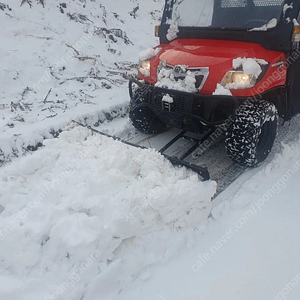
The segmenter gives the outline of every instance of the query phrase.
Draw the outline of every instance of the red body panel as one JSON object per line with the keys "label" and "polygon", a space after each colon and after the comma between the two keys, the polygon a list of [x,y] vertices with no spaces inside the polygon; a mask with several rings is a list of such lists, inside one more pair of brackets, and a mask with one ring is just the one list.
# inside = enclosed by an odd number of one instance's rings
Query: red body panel
{"label": "red body panel", "polygon": [[234,96],[247,97],[260,94],[277,86],[284,86],[286,83],[286,67],[282,67],[278,70],[278,66],[273,66],[279,61],[286,61],[285,53],[267,50],[258,44],[231,41],[215,40],[187,39],[180,40],[176,40],[168,44],[157,46],[162,49],[160,53],[151,59],[151,65],[150,78],[146,77],[139,73],[139,78],[154,85],[157,81],[157,69],[160,61],[166,61],[167,64],[172,66],[183,65],[190,67],[209,67],[209,75],[200,93],[210,95],[216,90],[217,84],[221,82],[226,72],[233,70],[232,64],[234,59],[239,57],[262,59],[271,64],[263,79],[252,88],[236,90],[230,90]]}

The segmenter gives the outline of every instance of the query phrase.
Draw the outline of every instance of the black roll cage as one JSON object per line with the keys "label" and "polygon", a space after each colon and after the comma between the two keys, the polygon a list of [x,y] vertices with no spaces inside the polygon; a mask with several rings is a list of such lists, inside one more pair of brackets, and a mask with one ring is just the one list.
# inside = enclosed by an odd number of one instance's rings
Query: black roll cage
{"label": "black roll cage", "polygon": [[[260,44],[263,47],[268,50],[279,51],[286,53],[290,52],[293,48],[292,37],[294,25],[293,20],[298,18],[300,7],[300,0],[286,0],[283,4],[292,7],[282,12],[279,20],[277,26],[266,31],[251,31],[243,29],[236,29],[201,27],[179,27],[179,32],[177,36],[178,39],[208,39],[225,40],[245,42]],[[166,0],[159,33],[160,43],[165,44],[170,42],[167,38],[167,33],[170,26],[167,22],[167,20],[172,18],[173,7],[178,0]],[[219,9],[221,6],[221,0],[216,0],[214,10]],[[253,0],[247,0],[247,5],[251,8],[254,4]],[[229,13],[241,8],[222,8],[227,10]]]}

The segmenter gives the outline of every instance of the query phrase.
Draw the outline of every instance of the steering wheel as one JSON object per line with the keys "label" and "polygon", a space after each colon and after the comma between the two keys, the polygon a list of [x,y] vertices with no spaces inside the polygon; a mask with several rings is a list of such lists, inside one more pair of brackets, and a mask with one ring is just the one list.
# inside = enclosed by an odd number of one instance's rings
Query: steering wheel
{"label": "steering wheel", "polygon": [[246,21],[244,25],[246,26],[252,23],[257,22],[262,23],[259,25],[256,24],[252,26],[257,27],[259,27],[261,24],[261,26],[266,25],[270,22],[269,21],[262,19],[252,19],[247,21]]}

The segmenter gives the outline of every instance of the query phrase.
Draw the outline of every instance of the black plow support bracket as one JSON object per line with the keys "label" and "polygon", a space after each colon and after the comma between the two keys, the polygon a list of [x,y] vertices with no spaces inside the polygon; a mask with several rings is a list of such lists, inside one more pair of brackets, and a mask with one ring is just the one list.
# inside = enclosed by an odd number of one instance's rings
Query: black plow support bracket
{"label": "black plow support bracket", "polygon": [[[209,180],[210,176],[207,168],[199,166],[195,164],[190,163],[176,157],[174,157],[161,153],[164,151],[159,151],[159,153],[165,157],[168,160],[175,166],[183,166],[193,171],[203,178],[204,181]],[[86,128],[97,134],[107,137],[120,142],[126,145],[128,145],[136,148],[145,149],[149,149],[146,147],[142,146],[132,143],[131,143],[116,136],[110,135],[95,129],[90,126],[86,126],[77,121],[74,120],[72,121],[82,127]],[[175,138],[174,141],[172,142],[175,142]],[[182,133],[181,136],[183,135]]]}
{"label": "black plow support bracket", "polygon": [[210,176],[207,168],[196,165],[177,158],[178,157],[172,157],[165,154],[162,154],[165,158],[169,160],[174,166],[183,166],[187,168],[188,169],[190,169],[195,172],[200,176],[202,177],[204,181],[210,180]]}

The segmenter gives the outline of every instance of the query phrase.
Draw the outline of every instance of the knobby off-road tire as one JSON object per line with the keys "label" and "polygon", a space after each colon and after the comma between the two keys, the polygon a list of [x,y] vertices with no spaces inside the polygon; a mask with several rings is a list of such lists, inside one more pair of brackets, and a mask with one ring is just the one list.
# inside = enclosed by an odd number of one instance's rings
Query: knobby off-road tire
{"label": "knobby off-road tire", "polygon": [[146,106],[140,106],[142,103],[147,101],[148,94],[147,93],[147,88],[137,88],[132,92],[129,110],[129,118],[132,124],[135,128],[143,133],[147,134],[151,134],[160,133],[166,126],[166,124],[158,118],[150,108]]}
{"label": "knobby off-road tire", "polygon": [[278,113],[276,108],[273,104],[266,101],[261,101],[257,102],[249,102],[240,106],[236,113],[235,119],[230,125],[227,131],[225,141],[227,153],[232,160],[240,165],[248,167],[255,167],[262,163],[268,156],[273,146],[277,134],[278,122]]}

